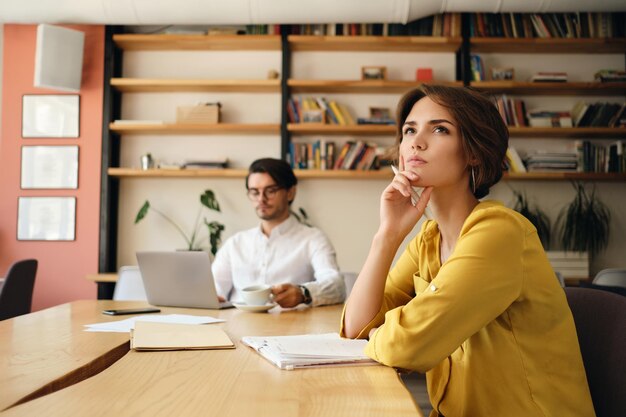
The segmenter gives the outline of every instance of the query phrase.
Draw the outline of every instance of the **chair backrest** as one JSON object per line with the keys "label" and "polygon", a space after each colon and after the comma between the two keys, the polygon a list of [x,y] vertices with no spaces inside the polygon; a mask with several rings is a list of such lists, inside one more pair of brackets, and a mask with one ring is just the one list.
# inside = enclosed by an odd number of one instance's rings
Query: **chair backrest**
{"label": "chair backrest", "polygon": [[626,288],[626,269],[604,269],[597,273],[593,281],[593,285],[601,285],[618,287],[622,287]]}
{"label": "chair backrest", "polygon": [[21,315],[30,313],[31,309],[33,292],[38,262],[34,259],[28,259],[16,262],[11,266],[5,278],[4,283],[0,292],[0,321]]}
{"label": "chair backrest", "polygon": [[610,292],[586,288],[565,287],[565,292],[575,323],[580,347],[589,386],[597,417],[603,417],[623,415],[626,405],[626,397],[623,390],[626,385],[626,297],[621,296]]}
{"label": "chair backrest", "polygon": [[565,281],[562,273],[558,271],[555,271],[555,274],[558,281],[561,287],[564,288],[565,286]]}
{"label": "chair backrest", "polygon": [[342,273],[344,280],[346,292],[345,297],[346,301],[348,297],[358,276],[358,273],[354,272],[344,272]]}
{"label": "chair backrest", "polygon": [[113,300],[147,300],[147,297],[143,283],[141,274],[138,266],[122,266],[118,272],[118,279],[114,289]]}

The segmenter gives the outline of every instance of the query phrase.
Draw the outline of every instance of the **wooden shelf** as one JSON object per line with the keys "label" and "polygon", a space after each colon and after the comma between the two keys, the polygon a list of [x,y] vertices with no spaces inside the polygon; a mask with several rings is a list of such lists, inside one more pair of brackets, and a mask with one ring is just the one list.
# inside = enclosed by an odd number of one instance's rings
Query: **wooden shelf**
{"label": "wooden shelf", "polygon": [[393,176],[391,169],[372,170],[371,171],[355,170],[303,170],[297,169],[293,171],[299,179],[355,179],[378,180],[391,180]]}
{"label": "wooden shelf", "polygon": [[144,170],[133,168],[108,168],[107,172],[109,176],[121,178],[245,178],[248,172],[246,169],[182,169],[178,170],[162,169],[154,169]]}
{"label": "wooden shelf", "polygon": [[289,35],[288,39],[292,51],[350,51],[357,52],[361,51],[368,52],[400,52],[404,51],[419,52],[456,52],[460,47],[463,40],[459,37],[441,37],[419,36],[414,37],[404,36],[319,36]]}
{"label": "wooden shelf", "polygon": [[111,86],[121,92],[127,93],[134,92],[238,92],[261,93],[280,93],[280,80],[276,79],[268,80],[241,80],[237,79],[229,80],[178,79],[151,79],[129,78],[112,78],[110,82]]}
{"label": "wooden shelf", "polygon": [[[374,80],[362,81],[364,80],[307,80],[289,79],[287,83],[292,93],[316,92],[333,93],[372,93],[379,94],[402,93],[414,88],[418,87],[424,83],[413,81]],[[446,82],[432,82],[441,85],[458,86],[462,86],[462,82],[458,81]]]}
{"label": "wooden shelf", "polygon": [[302,123],[298,124],[287,124],[287,130],[293,134],[302,135],[368,135],[395,136],[396,129],[395,125],[342,125],[320,124],[313,124]]}
{"label": "wooden shelf", "polygon": [[[248,172],[246,169],[186,169],[176,170],[158,169],[142,170],[134,168],[108,168],[108,175],[113,177],[122,178],[245,178]],[[393,175],[391,169],[386,169],[378,171],[327,170],[301,170],[295,169],[296,177],[304,179],[309,178],[334,179],[390,179]]]}
{"label": "wooden shelf", "polygon": [[626,129],[622,128],[597,127],[563,128],[558,127],[554,128],[519,127],[509,127],[510,138],[511,137],[547,138],[545,137],[556,138],[581,138],[590,139],[613,138],[617,138],[626,136]]}
{"label": "wooden shelf", "polygon": [[[117,178],[245,178],[248,172],[246,169],[186,169],[176,170],[158,169],[142,170],[134,168],[108,168],[108,175]],[[552,181],[572,180],[595,181],[626,181],[626,173],[588,173],[566,172],[532,172],[530,173],[505,173],[502,180],[514,180],[535,181],[539,180]],[[385,168],[377,171],[333,170],[294,170],[298,179],[357,179],[372,180],[391,179],[393,175],[390,169]]]}
{"label": "wooden shelf", "polygon": [[621,96],[626,95],[626,82],[607,83],[593,82],[526,82],[504,81],[473,81],[469,84],[477,89],[495,94],[505,93],[523,95],[552,95],[569,96],[592,95],[602,96],[611,95],[616,95]]}
{"label": "wooden shelf", "polygon": [[503,179],[508,180],[529,180],[533,181],[540,180],[547,180],[551,181],[560,180],[571,180],[594,181],[626,181],[626,173],[589,173],[567,172],[530,172],[526,173],[505,173]]}
{"label": "wooden shelf", "polygon": [[115,34],[113,38],[114,43],[120,48],[126,51],[165,50],[193,50],[214,51],[261,50],[281,50],[281,41],[280,36],[276,35],[194,35],[160,34]]}
{"label": "wooden shelf", "polygon": [[281,127],[277,124],[230,124],[226,123],[210,124],[131,124],[127,123],[121,124],[113,122],[109,124],[110,130],[117,133],[126,135],[141,134],[196,134],[200,133],[205,134],[236,134],[240,133],[253,134],[278,134]]}
{"label": "wooden shelf", "polygon": [[[590,139],[617,138],[626,136],[626,129],[622,128],[595,127],[577,128],[545,128],[523,127],[509,127],[510,137],[545,138],[581,138]],[[308,124],[304,123],[294,124],[289,123],[287,127],[289,132],[298,135],[372,135],[390,136],[395,137],[396,129],[395,125],[352,125]]]}
{"label": "wooden shelf", "polygon": [[552,54],[557,53],[584,53],[597,54],[622,53],[626,52],[626,38],[535,38],[531,39],[525,38],[483,38],[475,37],[470,39],[470,47],[472,52],[485,53],[548,53]]}

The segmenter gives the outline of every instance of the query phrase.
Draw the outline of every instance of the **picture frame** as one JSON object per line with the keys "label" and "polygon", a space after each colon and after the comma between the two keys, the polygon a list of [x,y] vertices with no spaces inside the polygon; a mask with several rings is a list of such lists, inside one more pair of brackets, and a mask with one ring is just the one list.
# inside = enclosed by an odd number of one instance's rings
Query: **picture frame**
{"label": "picture frame", "polygon": [[22,95],[22,138],[79,138],[79,119],[80,95]]}
{"label": "picture frame", "polygon": [[361,69],[361,80],[387,80],[387,66],[363,66]]}
{"label": "picture frame", "polygon": [[18,197],[17,241],[75,241],[76,197]]}
{"label": "picture frame", "polygon": [[515,72],[514,68],[510,67],[492,67],[491,70],[491,76],[492,80],[496,81],[497,80],[513,80]]}
{"label": "picture frame", "polygon": [[378,107],[369,107],[369,117],[372,119],[392,119],[391,112],[392,111],[388,108]]}
{"label": "picture frame", "polygon": [[34,146],[27,145],[21,147],[21,189],[78,189],[78,173],[79,147],[76,145],[58,146],[42,146],[38,145]]}
{"label": "picture frame", "polygon": [[302,123],[309,123],[324,124],[326,119],[325,118],[325,111],[321,109],[313,109],[309,110],[302,110]]}

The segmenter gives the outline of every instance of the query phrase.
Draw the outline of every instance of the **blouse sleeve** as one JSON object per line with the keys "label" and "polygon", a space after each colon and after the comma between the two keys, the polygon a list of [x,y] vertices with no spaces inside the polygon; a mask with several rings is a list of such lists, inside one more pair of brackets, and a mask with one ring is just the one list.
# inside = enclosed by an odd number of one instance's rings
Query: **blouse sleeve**
{"label": "blouse sleeve", "polygon": [[[417,295],[409,301],[397,307],[392,303],[386,303],[390,308],[384,316],[384,322],[372,336],[365,351],[372,358],[388,366],[427,371],[453,352],[468,338],[505,311],[520,296],[523,280],[522,253],[524,249],[528,231],[517,219],[503,211],[486,209],[469,217],[462,230],[453,254],[441,268],[435,279],[420,286],[416,282]],[[396,294],[393,301],[399,301],[404,298]]]}
{"label": "blouse sleeve", "polygon": [[[422,241],[424,231],[427,227],[427,221],[422,226],[420,233],[410,242],[390,272],[387,277],[381,308],[377,314],[359,333],[355,338],[360,339],[367,338],[371,329],[380,326],[385,320],[385,313],[390,310],[399,306],[407,304],[415,295],[415,289],[413,283],[413,275],[419,275],[419,264],[418,259],[419,247]],[[341,320],[340,335],[345,338],[344,324],[345,308]]]}

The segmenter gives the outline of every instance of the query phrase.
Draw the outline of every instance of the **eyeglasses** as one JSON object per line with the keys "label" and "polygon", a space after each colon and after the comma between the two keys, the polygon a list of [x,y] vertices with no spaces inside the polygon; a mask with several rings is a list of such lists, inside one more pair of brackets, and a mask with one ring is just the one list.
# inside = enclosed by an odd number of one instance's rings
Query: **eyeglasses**
{"label": "eyeglasses", "polygon": [[266,200],[272,199],[276,194],[280,190],[285,188],[277,185],[272,185],[274,186],[269,186],[260,190],[255,188],[248,189],[247,194],[248,198],[253,201],[258,200],[262,195]]}

